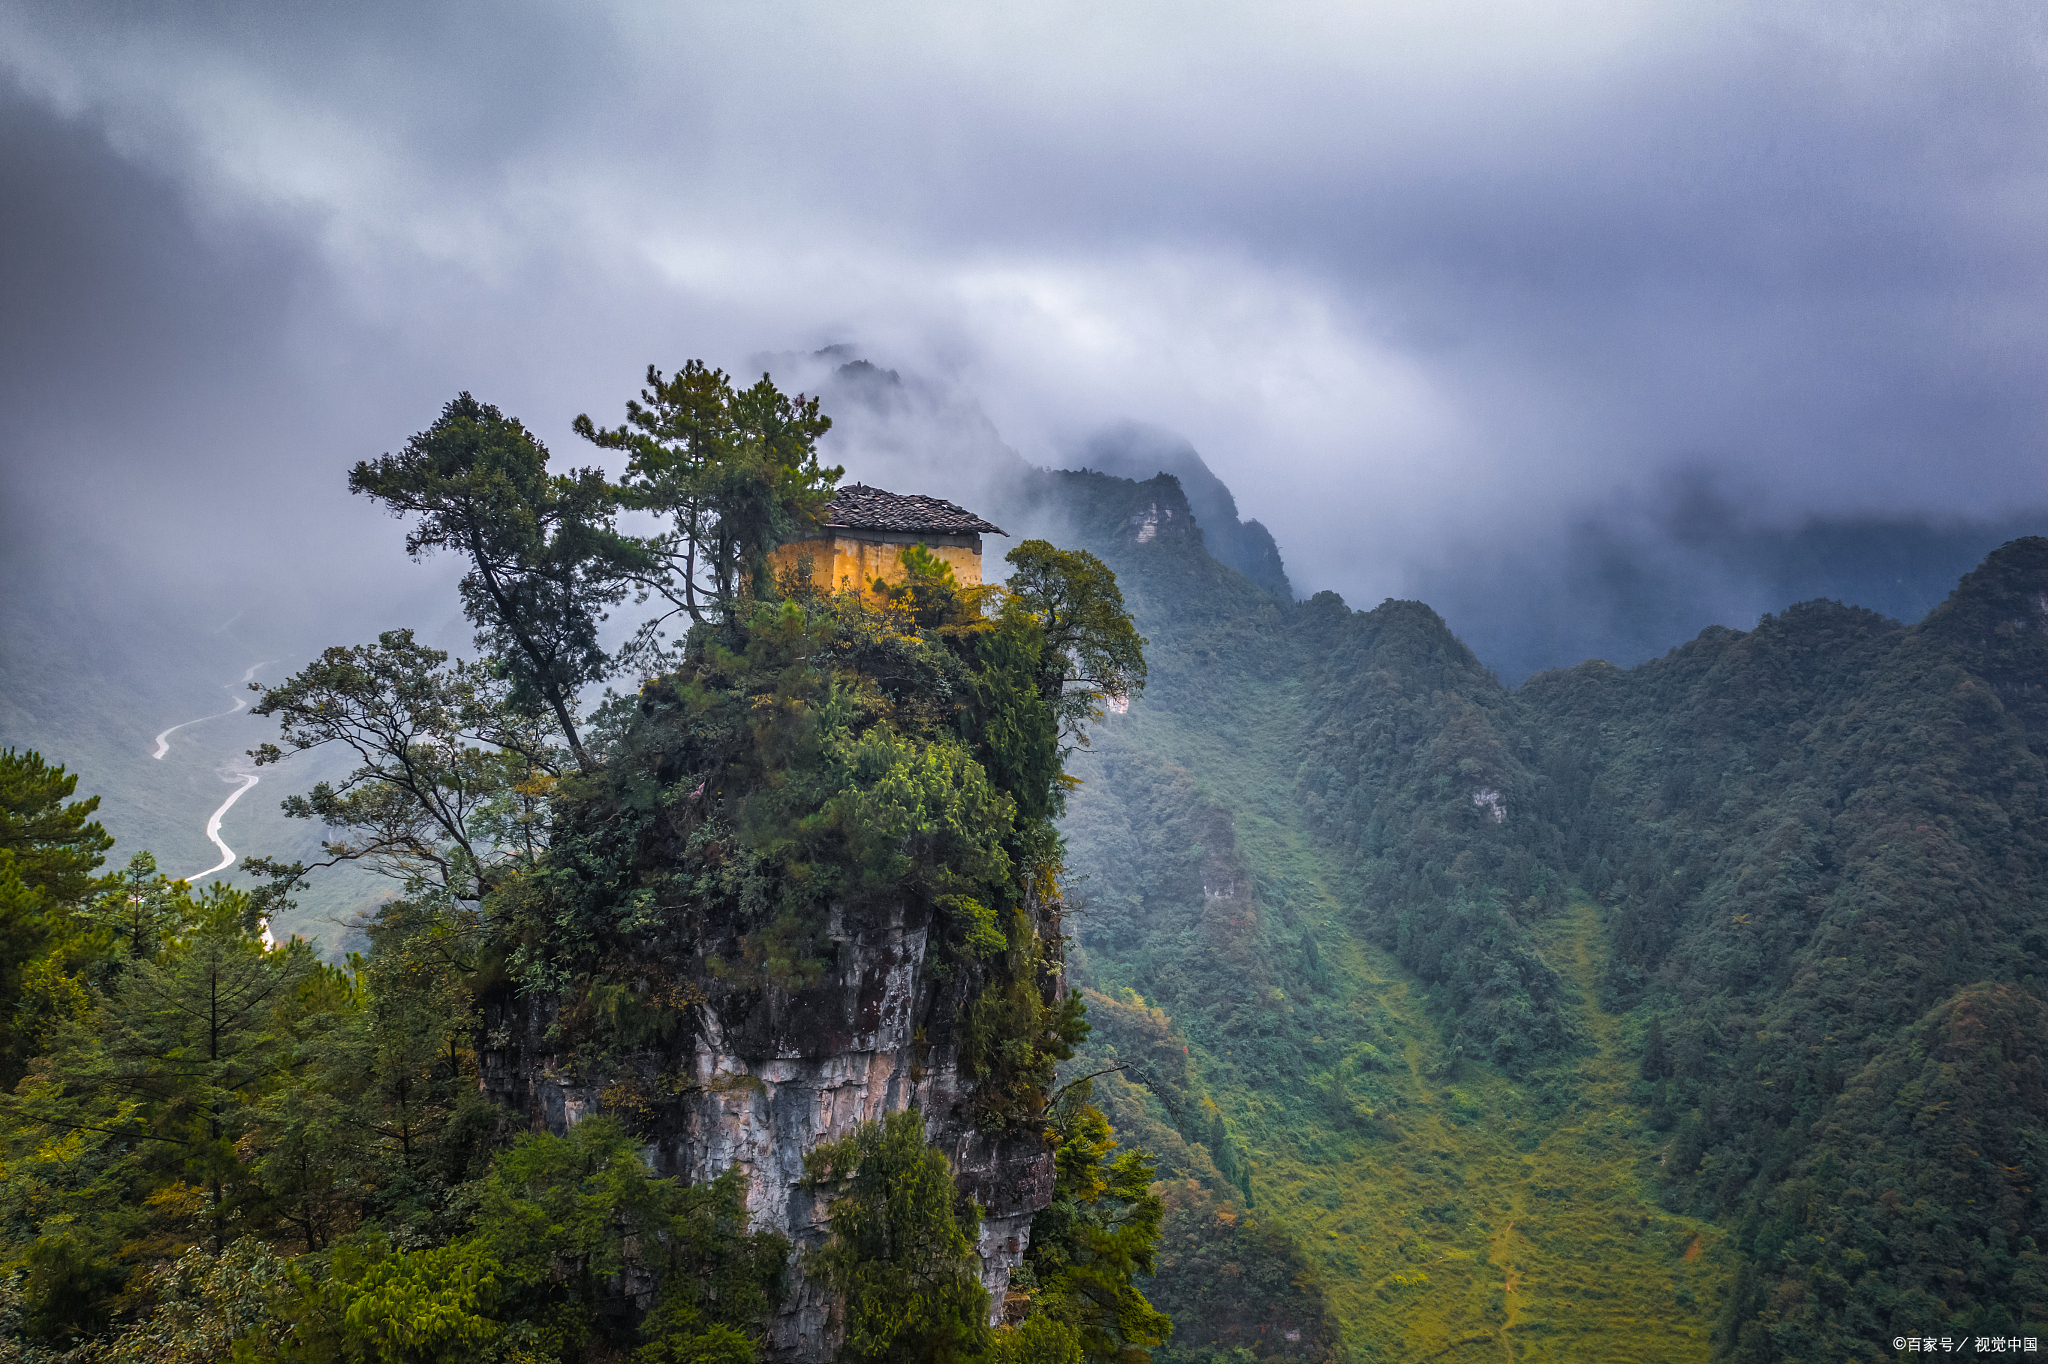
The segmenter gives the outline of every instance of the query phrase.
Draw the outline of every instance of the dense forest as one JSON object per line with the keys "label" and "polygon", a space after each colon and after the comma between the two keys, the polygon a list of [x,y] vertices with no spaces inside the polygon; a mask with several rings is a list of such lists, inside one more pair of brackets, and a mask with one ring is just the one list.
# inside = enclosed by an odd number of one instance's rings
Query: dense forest
{"label": "dense forest", "polygon": [[[327,863],[370,863],[393,880],[358,952],[337,963],[264,927],[320,867],[252,857],[259,890],[194,889],[160,875],[147,854],[103,875],[108,838],[65,770],[11,749],[0,762],[6,956],[6,1349],[17,1359],[746,1360],[835,1341],[841,1359],[1120,1359],[1171,1330],[1136,1284],[1153,1266],[1163,1206],[1142,1153],[1121,1148],[1085,1082],[1055,1084],[1087,1026],[1082,998],[1063,988],[1059,889],[1064,758],[1106,695],[1142,689],[1144,660],[1112,575],[1092,556],[1031,540],[1012,552],[1008,590],[969,586],[913,545],[899,580],[831,594],[771,572],[767,553],[814,522],[839,472],[816,461],[817,406],[692,364],[671,379],[654,372],[623,426],[582,432],[632,457],[619,485],[588,468],[558,474],[521,424],[464,394],[400,453],[356,466],[350,484],[408,520],[412,552],[459,554],[481,662],[453,661],[401,631],[325,653],[258,699],[282,740],[254,751],[260,765],[338,745],[361,761],[347,779],[288,799],[287,812],[323,827]],[[686,1069],[706,1030],[817,1028],[875,923],[917,935],[915,1074],[871,1115],[836,1122],[777,1194],[818,1210],[791,1238],[754,1207],[769,1173],[672,1171],[695,1113],[753,1099],[783,1076]],[[968,1153],[1044,1174],[1020,1264],[992,1276]],[[635,590],[674,606],[675,640],[651,625],[613,654],[597,644],[602,612]],[[592,1096],[579,1121],[535,1117],[493,1085]],[[636,692],[587,710],[580,691],[627,667],[649,678]],[[667,516],[671,531],[637,540],[614,528],[624,506]]]}
{"label": "dense forest", "polygon": [[[74,776],[20,752],[5,763],[7,1347],[23,1358],[755,1359],[825,1319],[840,1358],[1076,1360],[1790,1360],[1894,1358],[1896,1337],[2001,1342],[2048,1335],[2044,969],[2048,971],[2048,540],[2007,543],[1917,624],[1812,601],[1626,670],[1595,661],[1505,687],[1422,602],[1292,601],[1277,552],[1208,485],[1021,469],[980,512],[1040,531],[1011,552],[1005,589],[965,587],[920,553],[878,591],[824,594],[768,564],[830,494],[816,406],[694,366],[650,381],[621,426],[577,429],[630,461],[624,479],[556,472],[518,424],[464,398],[401,454],[357,466],[351,484],[407,517],[414,552],[458,555],[480,663],[453,661],[402,632],[329,652],[259,698],[283,735],[258,761],[346,745],[362,765],[288,803],[327,836],[327,861],[377,864],[395,886],[346,960],[260,932],[322,867],[256,858],[260,889],[193,891],[139,858],[114,875]],[[706,1055],[795,1056],[910,936],[921,942],[900,1101],[789,1153],[719,1145],[724,1117],[784,1104],[792,1065],[706,1069]],[[607,653],[595,622],[632,596],[653,607],[651,626]],[[617,531],[620,508],[657,513],[672,529],[650,540]],[[593,704],[607,677],[645,684]]]}
{"label": "dense forest", "polygon": [[[2048,754],[2048,540],[2008,543],[1914,627],[1832,602],[1798,605],[1744,633],[1722,628],[1632,671],[1593,662],[1506,689],[1418,602],[1355,612],[1329,594],[1289,605],[1209,560],[1195,531],[1137,543],[1109,526],[1095,543],[1119,572],[1148,641],[1151,687],[1095,747],[1067,827],[1080,880],[1078,979],[1131,1009],[1096,1008],[1095,1048],[1144,1055],[1138,1008],[1190,1047],[1191,1064],[1133,1063],[1146,1093],[1128,1098],[1200,1155],[1145,1133],[1166,1168],[1286,1225],[1320,1273],[1310,1276],[1333,1337],[1364,1358],[1511,1346],[1524,1358],[1891,1358],[1893,1336],[2039,1337],[2048,1321],[2038,1256],[2044,1123],[2039,983],[2048,959],[2043,763]],[[1177,1313],[1172,1358],[1241,1338],[1254,1314],[1160,1283],[1159,1301],[1210,1305]],[[1138,487],[1090,501],[1142,507],[1171,489]]]}

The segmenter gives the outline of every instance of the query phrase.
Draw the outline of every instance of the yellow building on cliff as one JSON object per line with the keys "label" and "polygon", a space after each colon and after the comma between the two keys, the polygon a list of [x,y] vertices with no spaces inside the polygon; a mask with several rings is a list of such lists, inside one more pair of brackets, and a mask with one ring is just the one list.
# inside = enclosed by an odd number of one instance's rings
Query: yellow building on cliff
{"label": "yellow building on cliff", "polygon": [[820,516],[820,536],[782,546],[773,552],[770,560],[778,574],[796,569],[806,557],[811,561],[811,581],[822,590],[870,590],[875,579],[898,583],[906,576],[900,555],[908,545],[919,545],[951,566],[960,586],[981,585],[982,532],[1007,536],[1000,528],[947,500],[912,494],[899,494],[859,484],[839,488]]}

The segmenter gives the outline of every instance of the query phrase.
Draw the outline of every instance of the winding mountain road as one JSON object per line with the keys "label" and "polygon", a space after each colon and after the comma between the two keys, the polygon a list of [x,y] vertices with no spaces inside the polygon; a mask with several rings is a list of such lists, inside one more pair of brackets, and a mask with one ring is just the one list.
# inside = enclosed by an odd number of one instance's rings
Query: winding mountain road
{"label": "winding mountain road", "polygon": [[[232,867],[236,859],[235,853],[219,834],[223,818],[237,800],[260,781],[260,775],[237,766],[230,766],[228,779],[239,779],[240,785],[212,812],[205,826],[206,837],[220,850],[221,860],[211,867],[182,879],[195,883],[203,878]],[[238,683],[223,684],[234,692],[233,703],[228,710],[171,726],[154,737],[155,750],[150,756],[160,761],[168,753],[170,736],[181,729],[237,713],[246,708],[247,703],[241,692],[259,669],[277,660],[266,660],[249,666]]]}

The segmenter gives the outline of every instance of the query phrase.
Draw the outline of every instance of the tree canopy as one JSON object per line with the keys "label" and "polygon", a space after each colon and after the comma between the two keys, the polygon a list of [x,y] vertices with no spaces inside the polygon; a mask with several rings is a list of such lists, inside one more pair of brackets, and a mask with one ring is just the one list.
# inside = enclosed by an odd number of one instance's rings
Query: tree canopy
{"label": "tree canopy", "polygon": [[1004,609],[1035,620],[1040,632],[1039,683],[1042,694],[1055,708],[1064,734],[1074,743],[1086,746],[1086,723],[1100,718],[1105,698],[1129,699],[1143,690],[1146,678],[1143,644],[1126,608],[1114,574],[1098,557],[1084,550],[1061,550],[1044,540],[1026,540],[1005,557],[1013,567]]}
{"label": "tree canopy", "polygon": [[[766,373],[752,387],[736,390],[724,372],[693,359],[670,378],[650,364],[639,400],[628,400],[626,423],[601,429],[586,414],[575,418],[575,432],[600,447],[629,453],[628,469],[617,490],[623,505],[667,519],[668,527],[647,543],[658,572],[643,571],[635,580],[696,623],[729,620],[742,592],[770,596],[767,568],[769,551],[810,531],[844,469],[820,464],[815,443],[832,427],[816,399],[782,394]],[[651,640],[662,618],[655,619],[642,638]]]}
{"label": "tree canopy", "polygon": [[[768,552],[811,526],[840,471],[818,461],[819,404],[692,363],[671,379],[654,369],[625,426],[581,435],[631,456],[620,484],[593,468],[550,473],[547,451],[519,421],[463,393],[398,453],[355,465],[348,483],[408,520],[407,552],[462,555],[461,599],[483,658],[457,661],[403,630],[326,651],[257,699],[282,734],[251,752],[261,766],[322,748],[354,756],[351,772],[284,800],[285,813],[322,826],[321,860],[244,859],[266,888],[195,893],[138,853],[118,876],[97,875],[109,839],[70,775],[32,755],[0,754],[0,925],[13,1093],[0,1100],[0,1350],[84,1347],[95,1359],[472,1360],[666,1363],[757,1360],[791,1262],[785,1241],[751,1227],[741,1170],[688,1186],[647,1163],[706,1090],[683,1056],[707,1007],[737,1021],[766,999],[786,1004],[848,964],[838,924],[903,916],[919,933],[917,1049],[935,1028],[959,1059],[950,1137],[1043,1151],[1060,1127],[1063,1236],[1047,1241],[1039,1305],[994,1330],[977,1250],[981,1214],[917,1112],[895,1114],[812,1153],[805,1176],[831,1204],[832,1239],[800,1264],[839,1296],[848,1358],[1055,1364],[1129,1358],[1166,1325],[1138,1291],[1160,1223],[1135,1152],[1110,1160],[1107,1123],[1051,1115],[1056,1069],[1088,1031],[1080,995],[1064,986],[1061,910],[1062,727],[1143,683],[1142,646],[1103,563],[1033,541],[1015,592],[963,587],[939,558],[911,545],[890,591],[833,591],[767,574]],[[310,876],[345,861],[389,874],[400,892],[349,926],[355,951],[324,962],[306,941],[271,942],[263,925]],[[491,1100],[506,1072],[543,1064],[594,1083],[595,1109],[542,1135]],[[680,648],[601,646],[605,613],[637,587],[692,618]],[[583,690],[635,667],[653,670],[635,693],[583,711]],[[622,510],[667,519],[647,540],[618,529]],[[516,1032],[544,1027],[545,1063]]]}
{"label": "tree canopy", "polygon": [[400,453],[357,463],[349,476],[349,488],[386,504],[395,516],[416,518],[407,534],[407,552],[416,557],[437,550],[453,551],[470,562],[459,589],[480,650],[499,661],[513,681],[512,704],[552,714],[579,766],[590,765],[575,719],[578,689],[607,675],[611,663],[597,636],[608,608],[626,596],[629,575],[644,569],[646,549],[615,529],[616,492],[596,467],[549,475],[547,450],[520,422],[464,393],[448,403],[434,425],[412,437]]}

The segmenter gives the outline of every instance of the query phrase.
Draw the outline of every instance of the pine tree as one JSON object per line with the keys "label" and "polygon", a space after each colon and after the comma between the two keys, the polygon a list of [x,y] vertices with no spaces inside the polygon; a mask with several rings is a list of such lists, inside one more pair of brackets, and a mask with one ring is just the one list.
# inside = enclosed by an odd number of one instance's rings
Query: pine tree
{"label": "pine tree", "polygon": [[[743,593],[766,598],[769,551],[811,529],[844,469],[820,464],[815,444],[832,427],[816,399],[783,395],[766,374],[750,388],[735,391],[726,373],[693,359],[670,378],[650,364],[640,400],[628,400],[626,424],[599,429],[586,414],[575,418],[573,430],[601,448],[630,452],[629,464],[618,491],[627,506],[668,519],[669,529],[646,543],[651,561],[636,582],[671,605],[695,622],[730,622]],[[640,648],[654,648],[661,619],[643,629]]]}
{"label": "pine tree", "polygon": [[114,840],[92,817],[100,798],[71,802],[79,777],[47,764],[37,752],[0,751],[0,1087],[10,1087],[19,1080],[48,1020],[49,1009],[25,997],[35,976],[50,976],[49,964],[38,974],[35,965],[76,931],[65,913],[85,903],[99,885],[92,877]]}
{"label": "pine tree", "polygon": [[418,517],[407,536],[407,549],[415,558],[441,548],[470,561],[460,588],[465,612],[477,629],[477,647],[502,663],[513,681],[512,703],[529,712],[549,714],[558,725],[580,769],[591,766],[575,720],[577,690],[606,676],[611,664],[597,637],[606,610],[628,592],[627,574],[645,565],[647,557],[639,542],[618,534],[613,525],[617,494],[595,467],[550,476],[546,448],[518,421],[464,393],[447,404],[436,424],[411,438],[401,453],[358,463],[350,474],[350,490],[382,501],[397,515]]}
{"label": "pine tree", "polygon": [[1653,1014],[1648,1025],[1640,1073],[1644,1080],[1662,1080],[1670,1074],[1670,1065],[1662,1027],[1661,1016]]}

